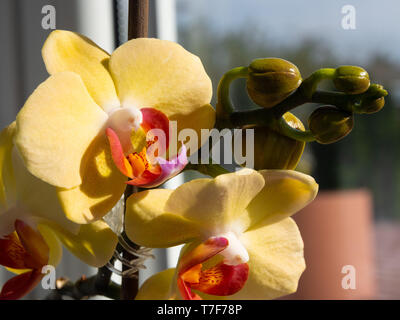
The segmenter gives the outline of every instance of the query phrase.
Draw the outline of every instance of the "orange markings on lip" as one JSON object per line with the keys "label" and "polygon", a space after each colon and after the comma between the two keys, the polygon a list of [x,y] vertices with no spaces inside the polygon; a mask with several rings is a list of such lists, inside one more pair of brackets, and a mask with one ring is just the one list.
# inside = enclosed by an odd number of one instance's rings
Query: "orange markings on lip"
{"label": "orange markings on lip", "polygon": [[204,293],[219,296],[226,296],[234,294],[240,290],[244,285],[248,278],[249,268],[247,263],[243,263],[235,266],[229,265],[222,263],[220,263],[215,266],[209,269],[203,270],[200,274],[200,278],[198,282],[191,285],[192,289],[194,289]]}
{"label": "orange markings on lip", "polygon": [[135,152],[125,156],[120,140],[117,134],[113,129],[109,128],[106,129],[106,134],[109,140],[112,157],[115,164],[121,173],[138,183],[145,183],[155,179],[159,175],[162,173],[159,165],[152,165],[147,158],[147,148],[153,145],[157,146],[153,155],[158,156],[165,152],[169,142],[169,121],[165,114],[153,108],[142,108],[143,121],[141,126],[145,132],[154,129],[159,129],[164,132],[166,139],[166,146],[162,146],[156,135],[152,140],[148,140],[146,144],[148,146],[143,148],[141,152]]}
{"label": "orange markings on lip", "polygon": [[202,263],[208,260],[225,249],[229,244],[227,239],[223,237],[212,237],[199,245],[189,252],[182,256],[178,268],[178,288],[183,298],[188,300],[201,299],[200,296],[192,292],[192,289],[208,294],[219,296],[224,296],[231,295],[239,291],[244,285],[248,278],[249,269],[247,263],[243,263],[235,266],[225,264],[223,261],[208,269],[203,269]]}

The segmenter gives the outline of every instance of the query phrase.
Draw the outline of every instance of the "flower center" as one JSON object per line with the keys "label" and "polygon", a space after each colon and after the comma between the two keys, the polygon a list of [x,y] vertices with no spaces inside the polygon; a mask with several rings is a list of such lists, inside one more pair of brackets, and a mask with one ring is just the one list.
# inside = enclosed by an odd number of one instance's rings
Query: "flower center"
{"label": "flower center", "polygon": [[140,127],[143,121],[143,117],[142,113],[139,108],[133,107],[124,107],[120,108],[116,108],[109,113],[109,117],[108,122],[106,127],[113,129],[120,139],[123,150],[126,155],[132,152],[132,144],[131,137],[132,131],[137,131]]}
{"label": "flower center", "polygon": [[114,109],[110,112],[109,117],[108,127],[111,127],[114,131],[119,130],[123,132],[135,130],[136,131],[140,126],[143,120],[143,116],[139,108],[133,107],[123,107]]}
{"label": "flower center", "polygon": [[224,263],[228,265],[233,265],[233,266],[249,262],[249,257],[248,253],[246,249],[237,237],[233,232],[228,232],[217,237],[223,237],[227,239],[230,244],[222,251],[220,253],[224,258]]}

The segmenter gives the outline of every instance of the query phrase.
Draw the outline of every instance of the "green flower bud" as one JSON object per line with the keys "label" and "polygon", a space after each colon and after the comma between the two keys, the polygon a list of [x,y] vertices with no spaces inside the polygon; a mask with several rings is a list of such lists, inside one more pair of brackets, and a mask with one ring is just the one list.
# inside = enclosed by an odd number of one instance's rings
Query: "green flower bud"
{"label": "green flower bud", "polygon": [[352,66],[341,66],[336,69],[333,81],[336,88],[337,89],[348,94],[359,94],[365,92],[369,88],[370,84],[370,80],[367,71],[360,67]]}
{"label": "green flower bud", "polygon": [[384,97],[380,97],[382,98],[379,98],[371,100],[364,100],[361,108],[357,108],[362,112],[359,113],[365,113],[369,114],[374,113],[379,111],[384,107],[385,101]]}
{"label": "green flower bud", "polygon": [[[254,131],[254,169],[258,170],[267,169],[286,169],[291,170],[295,169],[303,153],[305,145],[305,142],[298,141],[288,137],[269,127],[253,127]],[[283,116],[288,123],[288,124],[297,129],[304,131],[304,126],[301,121],[292,114],[288,112]],[[246,150],[246,143],[245,134],[242,137],[242,150]]]}
{"label": "green flower bud", "polygon": [[324,106],[317,109],[311,114],[308,120],[309,128],[312,133],[315,137],[318,142],[322,144],[328,144],[333,143],[341,139],[351,132],[354,124],[353,117],[351,113],[332,107],[328,106]]}
{"label": "green flower bud", "polygon": [[367,91],[361,96],[361,100],[359,104],[355,104],[353,108],[355,113],[365,113],[369,114],[374,113],[380,111],[384,107],[385,101],[384,97],[389,93],[380,85],[376,84],[372,84]]}
{"label": "green flower bud", "polygon": [[248,68],[249,72],[247,83],[247,91],[251,99],[257,104],[263,107],[268,108],[272,107],[282,101],[300,86],[302,80],[298,68],[290,62],[279,58],[267,58],[263,59],[257,59],[252,62]]}

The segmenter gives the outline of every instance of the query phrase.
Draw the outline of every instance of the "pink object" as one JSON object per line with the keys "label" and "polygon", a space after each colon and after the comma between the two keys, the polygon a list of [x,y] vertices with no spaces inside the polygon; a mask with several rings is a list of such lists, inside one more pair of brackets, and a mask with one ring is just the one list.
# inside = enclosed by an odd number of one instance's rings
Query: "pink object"
{"label": "pink object", "polygon": [[[363,189],[359,190],[337,191],[320,192],[315,200],[308,206],[294,216],[304,240],[305,248],[306,269],[301,277],[297,293],[283,298],[286,299],[372,299],[376,297],[377,290],[376,286],[374,256],[374,238],[372,196],[368,190]],[[355,289],[345,289],[342,285],[343,279],[348,279],[350,269],[355,270]]]}

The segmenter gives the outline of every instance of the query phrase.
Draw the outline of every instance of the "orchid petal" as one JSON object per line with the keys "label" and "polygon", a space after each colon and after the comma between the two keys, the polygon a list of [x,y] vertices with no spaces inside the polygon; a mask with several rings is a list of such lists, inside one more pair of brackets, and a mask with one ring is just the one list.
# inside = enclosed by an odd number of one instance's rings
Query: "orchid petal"
{"label": "orchid petal", "polygon": [[15,222],[15,229],[18,236],[20,242],[27,252],[34,260],[37,268],[48,264],[49,258],[49,248],[46,242],[41,234],[26,223],[22,221],[17,219]]}
{"label": "orchid petal", "polygon": [[112,78],[108,71],[109,55],[92,41],[86,37],[77,33],[61,30],[54,30],[48,37],[43,47],[42,52],[43,58],[48,72],[52,75],[62,72],[69,71],[76,73],[81,77],[88,91],[99,106],[108,111],[120,105],[116,92]]}
{"label": "orchid petal", "polygon": [[231,295],[239,291],[244,285],[248,277],[249,268],[247,264],[243,263],[235,265],[229,265],[222,261],[216,264],[202,269],[202,264],[207,262],[211,263],[210,259],[217,258],[216,255],[228,247],[229,243],[228,239],[224,237],[212,237],[204,242],[197,245],[194,243],[183,249],[181,254],[177,268],[178,272],[177,277],[177,286],[183,299],[188,300],[201,299],[200,296],[192,292],[192,289],[197,290],[203,293],[221,296]]}
{"label": "orchid petal", "polygon": [[115,164],[122,174],[132,179],[133,177],[133,171],[132,167],[129,162],[126,158],[124,154],[122,146],[117,134],[116,134],[114,130],[110,128],[106,128],[106,134],[109,140],[112,157]]}
{"label": "orchid petal", "polygon": [[311,176],[292,170],[262,170],[258,172],[265,178],[265,186],[251,202],[246,210],[249,217],[249,227],[255,227],[259,221],[271,224],[289,217],[303,208],[313,201],[317,194],[318,190],[318,185]]}
{"label": "orchid petal", "polygon": [[211,295],[222,296],[227,296],[232,295],[238,292],[242,289],[246,282],[248,278],[249,271],[249,267],[247,263],[243,263],[235,266],[222,263],[219,264],[209,269],[202,271],[200,277],[199,282],[191,285],[191,289],[197,290],[204,293]]}
{"label": "orchid petal", "polygon": [[240,239],[248,251],[250,258],[248,263],[250,270],[249,277],[243,288],[237,293],[228,299],[272,299],[295,292],[301,275],[305,268],[305,264],[303,254],[303,242],[299,231],[294,221],[290,217],[273,224],[269,224],[268,218],[255,229],[245,232]]}
{"label": "orchid petal", "polygon": [[61,244],[55,232],[45,224],[39,224],[38,223],[37,228],[47,245],[49,249],[49,256],[47,264],[52,266],[55,267],[60,263],[62,257],[63,251],[62,245]]}
{"label": "orchid petal", "polygon": [[165,189],[157,189],[153,190],[148,190],[133,194],[127,199],[125,221],[125,230],[129,238],[136,243],[148,247],[156,247],[164,248],[184,243],[199,236],[199,227],[194,223],[179,215],[171,213],[165,213],[164,209],[165,205],[173,191]]}
{"label": "orchid petal", "polygon": [[177,280],[177,287],[181,295],[184,300],[201,300],[201,297],[197,294],[193,292],[188,284],[180,277]]}
{"label": "orchid petal", "polygon": [[39,220],[43,219],[55,222],[71,232],[78,232],[79,226],[66,218],[57,195],[57,188],[46,183],[30,174],[24,165],[22,160],[15,147],[12,152],[12,161],[13,163],[17,198],[17,204],[14,209],[7,212],[3,215],[0,215],[0,223],[5,227],[12,221],[12,227],[16,218],[21,220],[34,218]]}
{"label": "orchid petal", "polygon": [[[62,256],[62,248],[61,244],[56,235],[48,226],[42,224],[38,224],[37,229],[40,233],[49,248],[49,258],[47,264],[56,267],[61,260]],[[18,274],[22,274],[31,270],[26,266],[26,262],[22,261],[24,262],[17,268],[6,267],[7,270],[13,273]],[[20,243],[18,239],[17,243],[21,246],[23,250],[25,250]],[[24,261],[29,261],[30,257],[29,255]],[[41,266],[39,268],[35,267],[39,270]]]}
{"label": "orchid petal", "polygon": [[73,234],[65,230],[54,224],[48,224],[48,225],[67,249],[81,260],[87,264],[94,267],[100,267],[105,265],[112,257],[118,241],[117,235],[112,231],[104,221],[99,220],[95,222],[81,226],[78,234]]}
{"label": "orchid petal", "polygon": [[164,270],[148,278],[141,286],[135,299],[138,300],[163,300],[170,299],[170,291],[175,272],[175,268],[169,268],[171,269]]}
{"label": "orchid petal", "polygon": [[34,289],[39,282],[42,278],[44,274],[41,274],[41,270],[33,270],[26,272],[12,278],[5,283],[0,293],[0,300],[13,300],[20,299]]}
{"label": "orchid petal", "polygon": [[17,269],[31,269],[37,267],[37,263],[36,262],[26,250],[21,243],[16,233],[14,232],[7,236],[0,239],[0,265],[10,268]]}
{"label": "orchid petal", "polygon": [[199,179],[193,180],[182,185],[175,190],[170,197],[164,209],[167,212],[173,212],[202,225],[205,232],[216,229],[223,230],[227,227],[237,228],[240,232],[248,225],[249,221],[245,208],[264,186],[264,177],[252,169],[243,169],[234,173],[221,175],[214,179]]}
{"label": "orchid petal", "polygon": [[143,117],[142,127],[148,136],[150,130],[158,129],[163,131],[165,138],[164,144],[163,142],[157,143],[157,150],[159,156],[164,155],[167,150],[169,146],[170,139],[169,134],[169,121],[167,116],[162,112],[156,109],[152,108],[142,108],[141,110]]}
{"label": "orchid petal", "polygon": [[[215,121],[215,111],[209,104],[212,94],[212,84],[199,58],[192,54],[176,43],[162,40],[141,38],[128,41],[113,52],[110,59],[109,67],[117,89],[122,105],[141,107],[150,106],[161,111],[171,120],[177,121],[179,131],[186,128],[194,129],[200,135],[200,129],[212,129]],[[196,148],[191,148],[191,154],[200,147],[196,144]]]}
{"label": "orchid petal", "polygon": [[98,107],[90,96],[81,79],[78,75],[70,72],[64,72],[53,75],[40,85],[29,98],[17,116],[17,125],[15,137],[15,143],[22,157],[27,168],[32,174],[50,184],[64,188],[70,188],[80,185],[82,181],[80,169],[82,159],[88,147],[100,132],[107,119],[107,114]]}
{"label": "orchid petal", "polygon": [[81,164],[81,176],[84,177],[81,185],[70,189],[58,188],[57,192],[63,209],[68,219],[79,224],[84,224],[101,219],[105,215],[112,209],[122,196],[126,187],[125,182],[127,178],[118,170],[113,161],[108,141],[105,134],[97,136],[87,149],[83,157]]}
{"label": "orchid petal", "polygon": [[13,174],[13,168],[11,154],[13,144],[12,140],[15,132],[15,122],[4,129],[0,134],[0,214],[8,208],[10,207],[10,202],[12,203],[15,198],[15,184]]}
{"label": "orchid petal", "polygon": [[177,266],[179,275],[181,275],[193,267],[206,261],[213,257],[225,249],[229,245],[229,241],[223,237],[212,237],[207,240],[190,249],[187,249],[184,254],[180,256],[178,267]]}

